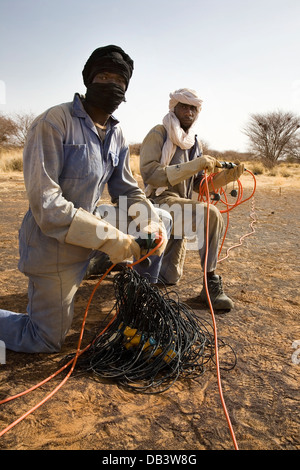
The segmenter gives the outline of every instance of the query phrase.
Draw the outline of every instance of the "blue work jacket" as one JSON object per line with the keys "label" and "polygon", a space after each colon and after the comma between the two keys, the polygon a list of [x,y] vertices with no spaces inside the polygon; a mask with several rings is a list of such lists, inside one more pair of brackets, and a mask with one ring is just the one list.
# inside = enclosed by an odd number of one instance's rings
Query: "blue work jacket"
{"label": "blue work jacket", "polygon": [[142,201],[149,205],[144,193],[138,186],[131,173],[129,158],[129,149],[126,143],[118,121],[112,117],[108,121],[105,139],[103,143],[91,118],[84,109],[80,96],[75,94],[73,102],[66,103],[52,107],[37,118],[31,127],[24,150],[23,161],[25,185],[29,201],[29,209],[24,218],[20,232],[20,269],[24,271],[28,252],[28,244],[38,252],[43,247],[54,242],[64,243],[65,237],[76,211],[80,207],[93,213],[99,203],[106,183],[113,203],[117,203],[119,196],[127,196],[129,206],[133,203]]}

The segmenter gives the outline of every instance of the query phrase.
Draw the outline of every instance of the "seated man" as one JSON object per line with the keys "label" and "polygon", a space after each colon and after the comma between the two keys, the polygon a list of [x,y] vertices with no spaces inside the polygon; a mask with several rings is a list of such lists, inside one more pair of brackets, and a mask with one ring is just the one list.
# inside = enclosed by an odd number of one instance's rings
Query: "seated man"
{"label": "seated man", "polygon": [[[138,233],[140,238],[161,234],[163,243],[155,254],[151,268],[154,273],[159,271],[163,251],[167,241],[166,231],[159,215],[132,177],[129,165],[129,152],[118,121],[111,115],[125,99],[125,95],[133,70],[133,60],[118,46],[107,46],[96,49],[85,64],[83,71],[83,79],[87,89],[85,97],[75,94],[73,102],[54,106],[37,118],[30,129],[24,151],[24,177],[29,203],[29,209],[23,220],[20,232],[20,255],[19,268],[29,279],[27,315],[0,309],[0,340],[4,341],[7,349],[30,353],[59,351],[72,322],[75,294],[85,274],[91,258],[98,252],[107,254],[113,264],[133,257],[139,260],[141,252],[133,228],[129,234],[125,226],[123,232],[107,221],[98,204],[106,184],[113,203],[117,206],[121,197],[123,208],[130,216],[132,221],[137,220],[140,229]],[[144,218],[139,217],[138,213],[144,213]]]}
{"label": "seated man", "polygon": [[[173,234],[168,243],[165,252],[159,277],[165,284],[176,284],[182,276],[186,250],[186,238],[196,231],[202,269],[204,265],[206,248],[205,240],[207,204],[192,200],[193,189],[198,190],[200,181],[203,177],[204,170],[211,172],[222,165],[214,158],[207,155],[203,155],[194,130],[194,125],[201,109],[202,101],[192,89],[180,89],[170,94],[169,112],[163,119],[163,124],[155,126],[148,134],[142,143],[140,155],[140,166],[145,188],[146,195],[160,208],[169,209],[173,214]],[[230,310],[234,305],[232,301],[223,291],[221,276],[215,273],[217,262],[219,245],[224,229],[223,217],[217,208],[211,204],[209,208],[209,241],[207,263],[207,276],[209,292],[214,309],[219,310]],[[231,170],[224,170],[214,176],[213,183],[215,190],[226,184],[239,178],[243,171],[243,165],[239,165]],[[204,285],[200,296],[201,300],[208,301]]]}

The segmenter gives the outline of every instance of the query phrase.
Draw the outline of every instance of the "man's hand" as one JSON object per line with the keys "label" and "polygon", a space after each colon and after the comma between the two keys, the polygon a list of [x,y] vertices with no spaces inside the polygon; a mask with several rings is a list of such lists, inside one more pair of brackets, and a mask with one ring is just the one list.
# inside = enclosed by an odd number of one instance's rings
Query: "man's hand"
{"label": "man's hand", "polygon": [[[166,247],[168,241],[167,237],[167,233],[164,225],[161,221],[161,223],[150,221],[149,224],[142,228],[141,233],[147,235],[145,234],[150,235],[152,239],[157,239],[159,236],[162,240],[162,243],[160,247],[156,249],[154,253],[152,254],[155,255],[159,256],[162,254]],[[142,255],[146,254],[148,250],[144,251],[143,249],[142,251]]]}
{"label": "man's hand", "polygon": [[113,238],[106,241],[100,249],[99,249],[107,254],[114,265],[125,260],[132,258],[138,259],[142,256],[141,249],[139,245],[133,237],[122,232],[120,232],[120,236],[117,238]]}
{"label": "man's hand", "polygon": [[211,156],[207,155],[201,155],[203,156],[199,157],[199,169],[198,171],[206,170],[210,173],[215,172],[215,168],[222,168],[222,166],[220,162],[218,160]]}
{"label": "man's hand", "polygon": [[[221,187],[225,186],[231,182],[236,181],[240,178],[244,171],[244,164],[242,163],[238,163],[237,165],[230,169],[226,169],[218,173],[213,177],[213,181],[212,182],[214,190],[218,190]],[[210,190],[213,189],[209,187]]]}

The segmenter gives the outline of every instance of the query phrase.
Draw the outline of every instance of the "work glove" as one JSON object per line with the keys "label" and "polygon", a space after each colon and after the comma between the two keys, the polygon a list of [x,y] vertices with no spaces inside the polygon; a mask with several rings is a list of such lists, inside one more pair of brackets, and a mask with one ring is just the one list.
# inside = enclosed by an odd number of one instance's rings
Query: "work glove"
{"label": "work glove", "polygon": [[[156,249],[153,254],[154,255],[161,256],[164,251],[166,247],[168,241],[167,237],[167,233],[165,227],[163,223],[151,222],[150,220],[150,223],[149,223],[141,229],[141,233],[144,234],[148,235],[148,239],[155,239],[157,240],[158,238],[162,239],[162,243],[161,246]],[[142,255],[146,254],[148,250],[142,249],[141,252]]]}
{"label": "work glove", "polygon": [[244,171],[244,164],[242,163],[238,163],[237,165],[230,169],[225,169],[222,171],[218,173],[213,177],[212,182],[213,187],[208,186],[211,191],[212,189],[217,190],[222,187],[225,186],[231,182],[236,181],[240,178]]}
{"label": "work glove", "polygon": [[[139,203],[132,204],[129,208],[128,213],[132,218],[135,223],[139,226],[139,232],[138,237],[145,240],[161,238],[162,242],[161,246],[154,251],[153,255],[160,256],[165,249],[168,241],[167,232],[165,226],[155,211],[151,206],[146,206],[142,203],[138,202]],[[148,250],[142,249],[141,253],[142,255],[146,254]],[[142,219],[140,220],[141,215]]]}
{"label": "work glove", "polygon": [[216,167],[222,168],[221,163],[213,157],[206,155],[202,155],[202,156],[188,162],[183,163],[175,165],[167,166],[166,171],[167,178],[172,187],[179,183],[189,178],[200,171],[207,170],[209,173],[214,172]]}
{"label": "work glove", "polygon": [[133,237],[122,232],[110,224],[81,208],[79,208],[76,212],[68,231],[64,242],[74,245],[101,251],[107,254],[113,264],[121,262],[132,257],[138,260],[141,256],[141,251],[138,244]]}

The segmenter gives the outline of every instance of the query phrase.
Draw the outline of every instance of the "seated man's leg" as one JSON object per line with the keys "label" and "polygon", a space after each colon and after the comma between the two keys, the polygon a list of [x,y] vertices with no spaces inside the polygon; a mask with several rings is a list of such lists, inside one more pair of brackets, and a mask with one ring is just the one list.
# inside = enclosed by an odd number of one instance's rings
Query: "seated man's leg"
{"label": "seated man's leg", "polygon": [[[209,207],[209,225],[208,242],[207,265],[207,272],[211,272],[216,270],[217,266],[218,256],[219,247],[222,236],[224,232],[224,221],[222,216],[219,210],[215,206],[211,204]],[[206,255],[206,240],[207,218],[207,204],[201,204],[203,211],[203,219],[200,223],[197,229],[198,234],[198,239],[203,238],[203,244],[200,243],[199,250],[201,261],[202,268],[204,268],[204,264]]]}
{"label": "seated man's leg", "polygon": [[[209,217],[208,244],[209,242],[207,257],[207,284],[209,296],[214,310],[231,310],[234,306],[234,302],[224,293],[223,286],[222,277],[216,274],[215,271],[217,267],[219,246],[224,230],[224,221],[222,216],[218,209],[213,205],[209,205]],[[204,243],[203,247],[199,249],[202,267],[204,268],[204,266],[206,255],[206,243]],[[200,296],[200,300],[208,304],[209,305],[208,297],[205,286],[205,282],[203,282],[203,287]],[[204,234],[206,238],[207,222],[207,205],[204,203]]]}
{"label": "seated man's leg", "polygon": [[[202,269],[203,268],[206,254],[206,234],[207,208],[206,204],[201,203],[183,198],[178,198],[170,197],[165,199],[161,205],[165,210],[169,210],[173,218],[173,223],[172,234],[175,240],[181,240],[186,239],[186,249],[198,249],[200,256]],[[219,244],[224,230],[224,223],[222,215],[215,206],[210,205],[208,252],[207,269],[208,272],[215,270],[217,265]],[[178,250],[175,243],[171,244],[169,241],[170,245],[167,249],[166,253],[174,250]],[[173,260],[181,260],[180,256],[174,256]],[[163,264],[168,261],[166,257]]]}
{"label": "seated man's leg", "polygon": [[161,268],[159,274],[159,279],[158,281],[163,283],[166,285],[174,285],[178,283],[181,278],[183,274],[184,263],[185,259],[186,253],[187,240],[184,238],[180,239],[176,239],[171,235],[167,245],[161,265]]}
{"label": "seated man's leg", "polygon": [[[207,273],[209,273],[209,281],[210,297],[215,309],[224,310],[233,308],[233,302],[224,294],[221,276],[216,275],[215,271],[217,267],[219,246],[224,230],[224,222],[221,212],[213,205],[209,205],[209,219],[208,246],[206,246],[207,206],[206,204],[182,198],[172,197],[160,198],[159,204],[165,209],[169,208],[173,216],[173,228],[174,238],[178,238],[173,242],[180,241],[180,235],[187,240],[186,249],[196,249],[199,251],[202,269],[203,269],[207,253]],[[172,273],[177,270],[178,274],[183,271],[181,264],[182,259],[176,252],[178,249],[177,245],[170,240],[165,252],[161,270],[163,280],[167,283],[172,283]],[[203,287],[200,297],[201,300],[207,302],[207,297],[205,289]],[[169,265],[173,261],[177,265],[171,269]],[[196,242],[189,243],[196,238]],[[178,277],[177,282],[180,278]]]}
{"label": "seated man's leg", "polygon": [[[134,269],[142,276],[148,278],[150,282],[154,284],[160,281],[161,270],[163,261],[165,255],[165,251],[162,255],[158,256],[154,255],[150,256],[146,261],[141,263],[134,266]],[[160,208],[156,208],[156,212],[160,219],[163,223],[165,227],[167,234],[168,238],[170,238],[172,227],[172,218],[170,214],[166,211]]]}
{"label": "seated man's leg", "polygon": [[171,196],[161,196],[155,199],[155,204],[159,204],[161,210],[168,213],[172,220],[173,221],[171,233],[163,258],[159,276],[160,281],[167,285],[173,285],[179,282],[183,274],[184,263],[186,255],[187,246],[188,246],[187,242],[190,237],[194,237],[196,233],[192,233],[196,218],[196,203],[188,199]]}

